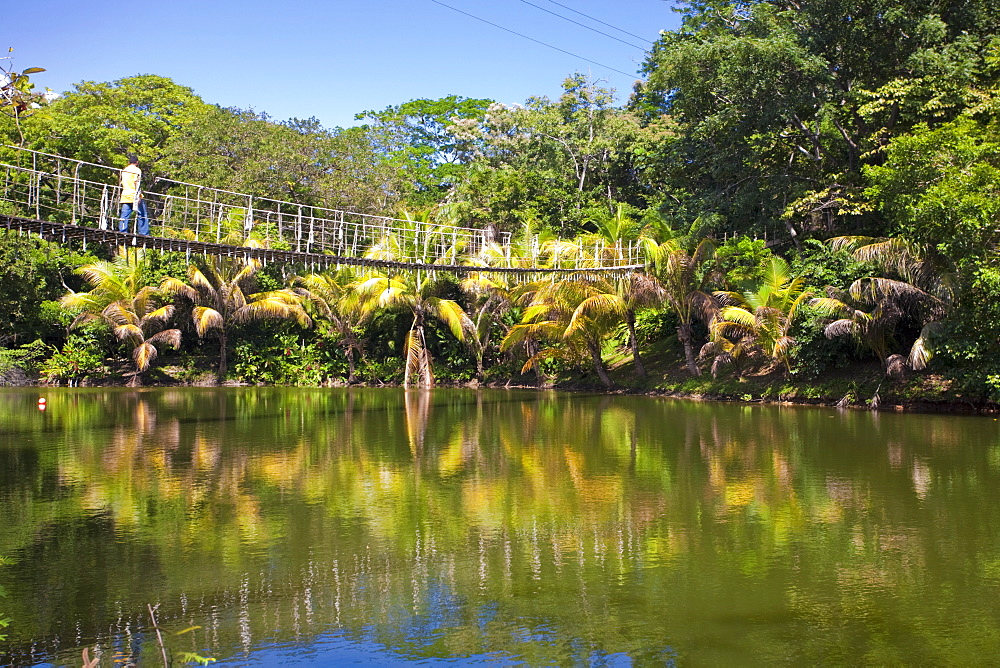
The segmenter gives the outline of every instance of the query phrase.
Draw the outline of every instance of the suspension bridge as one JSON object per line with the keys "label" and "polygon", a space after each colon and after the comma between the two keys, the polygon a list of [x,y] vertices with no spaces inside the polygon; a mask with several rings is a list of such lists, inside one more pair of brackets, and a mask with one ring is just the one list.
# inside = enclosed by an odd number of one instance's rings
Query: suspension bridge
{"label": "suspension bridge", "polygon": [[[119,231],[120,169],[23,148],[6,146],[0,166],[4,177],[0,194],[0,228],[38,235],[60,243],[102,244],[227,257],[271,263],[297,264],[316,270],[353,266],[403,270],[428,270],[459,273],[483,271],[524,275],[557,274],[586,275],[635,271],[644,268],[642,249],[637,240],[612,243],[601,240],[561,244],[555,255],[541,246],[537,237],[513,250],[509,234],[414,219],[403,219],[347,211],[266,198],[163,178],[141,185],[151,225],[147,236],[134,232],[138,214],[133,212],[130,231]],[[489,263],[476,259],[486,247],[497,249]],[[372,253],[372,249],[391,242],[392,253]],[[263,243],[244,246],[245,240],[253,238]]]}

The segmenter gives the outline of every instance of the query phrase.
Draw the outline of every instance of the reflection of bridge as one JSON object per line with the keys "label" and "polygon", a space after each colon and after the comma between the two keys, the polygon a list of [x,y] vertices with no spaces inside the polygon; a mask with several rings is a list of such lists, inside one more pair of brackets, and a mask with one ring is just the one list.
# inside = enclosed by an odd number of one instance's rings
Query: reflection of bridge
{"label": "reflection of bridge", "polygon": [[[119,202],[118,169],[54,155],[6,146],[10,162],[0,161],[4,173],[0,202],[7,202],[11,213],[0,214],[0,227],[33,233],[58,242],[107,243],[169,251],[255,259],[265,262],[300,264],[319,270],[343,265],[459,272],[477,271],[484,268],[465,260],[493,242],[499,250],[488,271],[508,273],[587,273],[636,270],[643,266],[639,242],[620,242],[611,246],[604,241],[562,247],[560,256],[543,262],[544,251],[537,242],[527,245],[529,257],[512,256],[509,234],[497,237],[487,230],[447,225],[416,219],[399,219],[287,202],[166,179],[142,186],[150,216],[150,236],[117,231]],[[391,240],[392,253],[366,257],[370,248]],[[265,247],[239,245],[248,237],[262,240]]]}

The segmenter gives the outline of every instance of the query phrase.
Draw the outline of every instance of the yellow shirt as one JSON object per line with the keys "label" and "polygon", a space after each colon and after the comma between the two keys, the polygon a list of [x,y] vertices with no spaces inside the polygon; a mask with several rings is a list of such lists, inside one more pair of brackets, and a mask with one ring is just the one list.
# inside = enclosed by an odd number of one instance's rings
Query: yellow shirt
{"label": "yellow shirt", "polygon": [[121,180],[122,190],[120,202],[124,203],[135,204],[142,199],[142,194],[138,191],[141,174],[140,168],[136,165],[130,164],[121,171]]}

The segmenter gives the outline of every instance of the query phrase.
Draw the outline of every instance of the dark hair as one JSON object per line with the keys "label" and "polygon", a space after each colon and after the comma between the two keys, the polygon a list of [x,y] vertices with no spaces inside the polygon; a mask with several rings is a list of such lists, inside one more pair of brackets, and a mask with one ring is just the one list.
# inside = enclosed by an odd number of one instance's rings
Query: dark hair
{"label": "dark hair", "polygon": [[127,158],[129,164],[135,164],[139,161],[137,155],[133,154],[128,154]]}

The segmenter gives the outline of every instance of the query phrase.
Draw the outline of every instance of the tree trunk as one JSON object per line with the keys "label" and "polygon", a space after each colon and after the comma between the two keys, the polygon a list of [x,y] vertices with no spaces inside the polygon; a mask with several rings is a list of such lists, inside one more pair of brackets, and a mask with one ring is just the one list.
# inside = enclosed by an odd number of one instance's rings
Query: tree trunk
{"label": "tree trunk", "polygon": [[641,360],[635,329],[635,314],[633,310],[629,309],[626,314],[626,320],[628,325],[630,337],[631,348],[633,356],[633,361],[637,375],[641,378],[645,378],[647,373]]}
{"label": "tree trunk", "polygon": [[219,334],[220,350],[220,361],[217,376],[217,384],[221,385],[224,382],[227,371],[227,337],[224,330]]}
{"label": "tree trunk", "polygon": [[692,376],[700,376],[701,372],[696,363],[693,351],[693,333],[691,323],[683,323],[677,329],[678,338],[683,344],[687,369]]}
{"label": "tree trunk", "polygon": [[347,349],[346,354],[348,362],[349,371],[347,381],[349,385],[354,383],[356,379],[355,376],[355,366],[354,353],[353,348],[349,346]]}
{"label": "tree trunk", "polygon": [[[538,342],[532,339],[528,339],[525,343],[526,352],[529,358],[534,357],[538,352]],[[544,373],[543,373],[540,365],[537,361],[533,366],[536,377],[536,384],[539,388],[544,385],[546,380]]]}
{"label": "tree trunk", "polygon": [[599,343],[588,342],[588,347],[590,351],[595,369],[602,383],[609,389],[615,385],[608,375],[606,368],[604,366]]}

